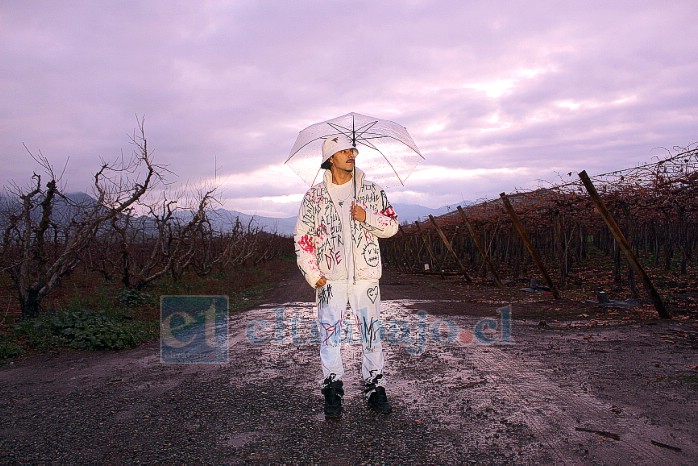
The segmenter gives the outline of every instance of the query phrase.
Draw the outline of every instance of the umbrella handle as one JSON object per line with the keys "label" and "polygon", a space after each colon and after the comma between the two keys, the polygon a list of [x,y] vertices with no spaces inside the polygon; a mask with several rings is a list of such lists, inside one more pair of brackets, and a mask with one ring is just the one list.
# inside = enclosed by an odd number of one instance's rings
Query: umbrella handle
{"label": "umbrella handle", "polygon": [[353,188],[353,196],[355,202],[356,200],[356,189],[357,191],[356,185],[356,181],[355,162],[352,167]]}
{"label": "umbrella handle", "polygon": [[[356,179],[355,162],[352,166],[352,175],[353,189],[354,193],[353,194],[353,205],[357,204],[356,203]],[[352,221],[351,230],[352,237],[354,233],[354,223],[356,221],[351,214],[351,223]],[[356,284],[356,266],[354,266],[354,270],[353,283]],[[351,239],[352,244],[351,247],[351,251],[353,251],[354,244],[353,237]]]}

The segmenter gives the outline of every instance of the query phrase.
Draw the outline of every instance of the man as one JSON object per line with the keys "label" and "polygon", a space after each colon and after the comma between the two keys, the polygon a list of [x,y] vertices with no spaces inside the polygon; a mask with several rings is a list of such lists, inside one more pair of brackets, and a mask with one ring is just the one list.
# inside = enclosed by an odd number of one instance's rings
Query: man
{"label": "man", "polygon": [[325,413],[329,418],[341,415],[344,392],[342,378],[344,371],[340,350],[341,336],[344,325],[343,315],[349,304],[356,318],[362,344],[362,374],[365,386],[364,393],[371,408],[386,414],[391,412],[392,408],[385,391],[383,373],[384,359],[379,335],[380,301],[379,281],[382,271],[378,238],[388,238],[396,233],[399,225],[397,217],[383,190],[373,183],[364,179],[364,173],[354,166],[358,151],[349,136],[339,135],[326,138],[322,147],[321,168],[325,169],[323,181],[310,189],[304,197],[299,213],[294,235],[298,265],[308,283],[316,289],[320,343],[320,356],[323,372],[322,393],[325,398]]}

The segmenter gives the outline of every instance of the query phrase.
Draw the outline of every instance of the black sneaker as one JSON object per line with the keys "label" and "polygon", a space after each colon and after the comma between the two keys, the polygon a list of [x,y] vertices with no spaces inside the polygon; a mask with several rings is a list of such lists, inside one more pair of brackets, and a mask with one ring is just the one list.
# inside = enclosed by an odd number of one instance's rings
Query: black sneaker
{"label": "black sneaker", "polygon": [[324,386],[321,391],[325,398],[324,411],[326,417],[331,418],[339,417],[342,412],[342,397],[344,396],[343,383],[341,380],[334,380],[334,374],[331,374],[324,382]]}
{"label": "black sneaker", "polygon": [[368,403],[369,407],[383,414],[388,414],[392,412],[392,407],[387,397],[384,387],[377,385],[378,380],[382,378],[382,374],[379,374],[365,384],[365,388],[364,392],[368,397]]}
{"label": "black sneaker", "polygon": [[384,387],[378,385],[373,393],[369,396],[368,401],[369,407],[383,414],[388,414],[392,412],[392,407],[390,403],[387,398],[386,392]]}

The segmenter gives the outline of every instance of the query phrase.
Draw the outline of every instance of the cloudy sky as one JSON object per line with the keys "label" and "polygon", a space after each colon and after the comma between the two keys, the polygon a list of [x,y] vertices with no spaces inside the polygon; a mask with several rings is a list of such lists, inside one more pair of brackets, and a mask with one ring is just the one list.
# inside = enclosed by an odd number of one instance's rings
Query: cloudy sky
{"label": "cloudy sky", "polygon": [[497,197],[500,192],[536,187],[541,180],[555,182],[583,169],[592,174],[630,167],[666,154],[673,146],[686,147],[698,141],[698,11],[695,0],[565,1],[194,1],[104,0],[70,1],[0,0],[0,184],[26,184],[35,168],[24,146],[49,158],[60,170],[68,162],[63,179],[69,190],[86,192],[101,159],[111,160],[132,150],[129,139],[137,125],[136,116],[145,116],[145,132],[157,162],[171,169],[170,181],[191,187],[216,182],[224,207],[247,213],[282,217],[295,215],[306,185],[283,163],[301,128],[351,111],[393,120],[407,127],[426,159],[402,188],[389,191],[390,201],[435,207],[467,200]]}

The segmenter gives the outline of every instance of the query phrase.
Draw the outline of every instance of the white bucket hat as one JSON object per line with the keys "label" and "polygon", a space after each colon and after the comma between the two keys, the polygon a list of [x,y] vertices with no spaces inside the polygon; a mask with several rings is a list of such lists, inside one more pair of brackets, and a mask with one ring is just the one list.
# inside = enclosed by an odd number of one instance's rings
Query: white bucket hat
{"label": "white bucket hat", "polygon": [[353,149],[354,155],[358,155],[358,149],[353,144],[350,138],[342,134],[339,135],[327,137],[324,142],[322,148],[322,164],[333,155],[338,152],[347,149]]}

